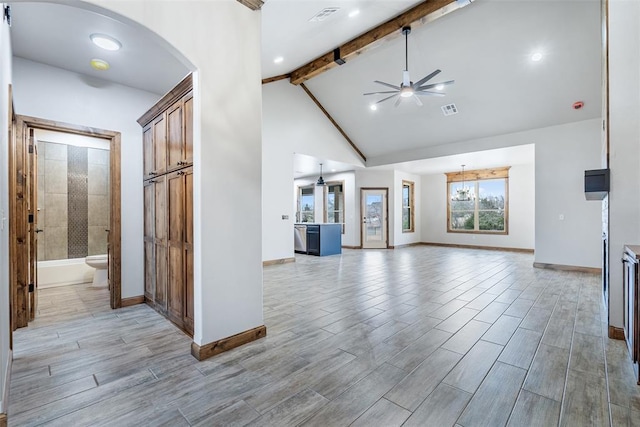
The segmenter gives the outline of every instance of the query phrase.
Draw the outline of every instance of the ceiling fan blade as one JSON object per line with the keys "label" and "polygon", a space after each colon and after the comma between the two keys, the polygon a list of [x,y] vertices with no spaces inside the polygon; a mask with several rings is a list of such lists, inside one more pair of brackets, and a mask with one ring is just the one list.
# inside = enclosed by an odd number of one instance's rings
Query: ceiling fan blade
{"label": "ceiling fan blade", "polygon": [[394,97],[395,96],[397,96],[397,94],[393,94],[395,95],[392,95],[388,97],[382,99],[376,102],[375,104],[378,104],[387,100]]}
{"label": "ceiling fan blade", "polygon": [[445,93],[438,92],[420,91],[416,91],[415,90],[414,95],[429,96],[433,96],[442,97],[446,95]]}
{"label": "ceiling fan blade", "polygon": [[362,95],[368,95],[383,94],[398,93],[398,91],[394,91],[396,90],[392,91],[385,91],[375,92],[365,93]]}
{"label": "ceiling fan blade", "polygon": [[436,69],[435,71],[421,79],[412,85],[415,88],[419,87],[421,85],[429,80],[434,77],[442,71],[440,69]]}
{"label": "ceiling fan blade", "polygon": [[373,82],[376,83],[395,89],[398,90],[400,90],[400,87],[398,86],[387,83],[380,81],[377,80]]}
{"label": "ceiling fan blade", "polygon": [[450,85],[455,83],[454,79],[449,81],[442,82],[438,83],[435,83],[419,87],[415,88],[417,90],[422,90],[435,88],[435,87],[440,85],[445,86]]}
{"label": "ceiling fan blade", "polygon": [[416,103],[419,107],[423,106],[423,103],[421,101],[418,97],[414,95],[412,98],[413,98]]}
{"label": "ceiling fan blade", "polygon": [[394,106],[394,107],[398,107],[398,106],[400,103],[402,99],[402,97],[398,96],[398,98],[395,103]]}

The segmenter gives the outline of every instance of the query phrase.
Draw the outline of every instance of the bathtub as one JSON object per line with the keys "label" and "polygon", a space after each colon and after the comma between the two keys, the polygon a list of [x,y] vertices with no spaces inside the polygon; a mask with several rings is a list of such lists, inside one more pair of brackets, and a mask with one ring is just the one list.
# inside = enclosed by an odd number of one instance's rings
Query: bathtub
{"label": "bathtub", "polygon": [[92,283],[94,270],[85,263],[85,258],[44,261],[37,262],[38,276],[38,288],[44,288],[84,283]]}

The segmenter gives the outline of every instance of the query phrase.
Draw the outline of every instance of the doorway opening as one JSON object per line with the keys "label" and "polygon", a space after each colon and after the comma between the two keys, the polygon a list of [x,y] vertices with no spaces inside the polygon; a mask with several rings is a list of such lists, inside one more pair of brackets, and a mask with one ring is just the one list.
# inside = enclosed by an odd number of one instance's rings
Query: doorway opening
{"label": "doorway opening", "polygon": [[362,249],[387,249],[389,240],[388,231],[388,188],[361,188],[361,212],[362,218],[361,235]]}
{"label": "doorway opening", "polygon": [[[11,223],[12,259],[16,260],[16,268],[12,269],[12,283],[18,284],[12,291],[12,314],[15,327],[24,327],[35,317],[37,305],[38,279],[38,260],[69,258],[83,259],[91,252],[104,251],[107,256],[107,270],[110,308],[121,308],[121,193],[120,176],[121,164],[120,132],[110,131],[32,117],[16,115],[15,127],[16,131],[11,152],[12,157],[10,175],[15,178],[16,185],[11,189],[10,208],[15,214]],[[64,176],[60,173],[53,175],[46,181],[45,175],[38,173],[38,163],[46,168],[57,170],[64,169]],[[84,141],[84,148],[78,144],[59,144],[61,135],[68,141]],[[50,239],[48,247],[45,241],[38,245],[38,236],[51,231],[43,240]],[[90,198],[96,199],[100,205],[91,208],[88,203]],[[44,149],[45,158],[38,161],[39,149]],[[89,168],[93,170],[94,180],[90,183]],[[106,186],[106,177],[109,183],[106,188],[100,189],[100,183]],[[38,194],[39,177],[41,181],[40,190],[45,194]],[[38,217],[44,207],[46,216]],[[43,138],[42,145],[38,146],[38,137]],[[96,165],[89,165],[89,156]],[[38,247],[45,253],[38,255]],[[51,203],[45,203],[48,196]],[[65,169],[65,162],[70,170]],[[105,209],[109,212],[98,212]]]}

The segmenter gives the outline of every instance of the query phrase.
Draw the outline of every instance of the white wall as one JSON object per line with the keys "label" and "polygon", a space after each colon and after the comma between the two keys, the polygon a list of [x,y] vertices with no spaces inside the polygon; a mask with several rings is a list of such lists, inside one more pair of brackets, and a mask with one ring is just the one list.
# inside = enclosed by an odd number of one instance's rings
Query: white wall
{"label": "white wall", "polygon": [[[535,142],[535,195],[535,262],[601,268],[601,248],[602,242],[601,229],[602,207],[600,201],[586,201],[584,194],[584,170],[599,169],[601,164],[600,143],[600,119],[595,119],[537,130],[532,138]],[[565,219],[560,219],[561,214]]]}
{"label": "white wall", "polygon": [[[8,110],[8,86],[12,82],[11,47],[9,27],[3,19],[0,25],[0,172],[0,220],[0,413],[5,413],[6,409],[2,402],[8,387],[6,373],[9,361],[9,336],[10,332],[9,307],[9,279],[8,210],[8,177],[7,173],[8,165],[8,130],[11,123]],[[0,8],[4,8],[4,3],[0,3]]]}
{"label": "white wall", "polygon": [[638,118],[640,114],[640,44],[640,2],[634,1],[610,0],[609,5],[609,111],[611,186],[609,196],[609,238],[610,260],[609,315],[610,325],[619,328],[623,327],[623,305],[622,266],[619,261],[625,244],[640,244],[640,122]]}
{"label": "white wall", "polygon": [[[422,184],[421,183],[421,176],[400,171],[394,172],[394,195],[393,200],[394,220],[393,224],[394,232],[393,231],[394,238],[393,245],[398,246],[421,242],[421,230],[422,228],[421,213],[422,202],[420,197]],[[403,181],[410,181],[414,183],[414,232],[403,232],[402,228],[403,224],[403,212],[402,189]]]}
{"label": "white wall", "polygon": [[[262,132],[263,154],[262,188],[263,194],[262,217],[262,259],[266,261],[293,257],[293,225],[295,221],[295,207],[293,216],[290,211],[296,202],[291,187],[294,181],[293,160],[294,153],[309,155],[318,158],[362,166],[362,161],[341,135],[300,87],[292,85],[286,80],[263,85],[262,90],[263,127]],[[289,220],[282,220],[282,214],[289,215]],[[349,237],[342,240],[344,245],[348,245]]]}
{"label": "white wall", "polygon": [[16,57],[13,62],[14,70],[14,92],[15,110],[18,114],[121,132],[122,227],[121,231],[122,245],[122,298],[143,295],[144,291],[143,269],[142,136],[142,130],[136,120],[159,99],[159,95],[104,81],[99,84],[88,84],[83,76],[75,73]]}
{"label": "white wall", "polygon": [[[136,0],[127,1],[89,0],[145,26],[184,55],[197,71],[194,75],[194,281],[195,307],[194,343],[202,345],[263,325],[261,236],[262,232],[261,207],[262,147],[261,140],[262,108],[260,50],[261,12],[253,11],[234,0],[154,2],[151,8],[148,1]],[[284,190],[290,195],[291,177]],[[230,184],[242,189],[241,193],[231,190]],[[291,204],[287,203],[281,214],[289,212]]]}
{"label": "white wall", "polygon": [[422,191],[421,195],[422,209],[422,242],[510,248],[534,249],[534,224],[535,184],[533,157],[530,164],[506,165],[502,166],[511,166],[509,173],[509,200],[508,235],[447,233],[447,182],[445,173],[422,176]]}

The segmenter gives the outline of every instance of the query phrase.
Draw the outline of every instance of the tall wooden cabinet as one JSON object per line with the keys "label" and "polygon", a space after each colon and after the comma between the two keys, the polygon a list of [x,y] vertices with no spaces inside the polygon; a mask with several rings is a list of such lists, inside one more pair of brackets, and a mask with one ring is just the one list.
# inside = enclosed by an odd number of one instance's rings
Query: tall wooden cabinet
{"label": "tall wooden cabinet", "polygon": [[193,334],[193,308],[194,304],[193,281],[193,183],[192,155],[193,139],[193,101],[191,76],[188,76],[137,121],[143,126],[144,177],[144,227],[145,301],[151,306],[189,334]]}

